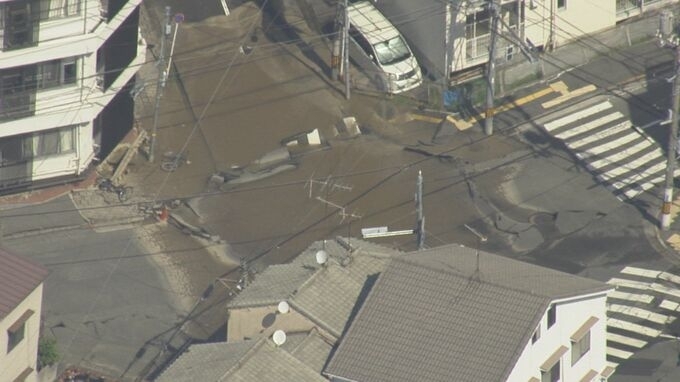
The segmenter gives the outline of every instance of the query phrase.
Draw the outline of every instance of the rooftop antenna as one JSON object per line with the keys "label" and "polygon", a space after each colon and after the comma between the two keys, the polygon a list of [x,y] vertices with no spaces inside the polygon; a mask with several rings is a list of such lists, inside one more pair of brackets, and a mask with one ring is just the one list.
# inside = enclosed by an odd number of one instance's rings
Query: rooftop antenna
{"label": "rooftop antenna", "polygon": [[278,346],[279,346],[283,345],[286,341],[286,335],[284,331],[282,330],[276,330],[273,334],[272,339],[274,343]]}

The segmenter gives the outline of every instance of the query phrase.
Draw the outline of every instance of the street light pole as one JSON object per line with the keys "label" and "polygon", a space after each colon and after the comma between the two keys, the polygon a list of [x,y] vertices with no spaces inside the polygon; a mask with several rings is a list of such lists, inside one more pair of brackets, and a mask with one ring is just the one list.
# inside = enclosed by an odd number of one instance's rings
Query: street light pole
{"label": "street light pole", "polygon": [[673,196],[674,180],[674,175],[676,167],[676,154],[678,142],[678,115],[680,111],[680,46],[674,33],[673,17],[671,11],[664,11],[661,16],[659,35],[662,46],[668,45],[675,50],[675,72],[673,80],[671,120],[669,132],[667,159],[667,164],[665,176],[665,184],[661,220],[661,229],[665,231],[669,230],[671,222],[671,208]]}

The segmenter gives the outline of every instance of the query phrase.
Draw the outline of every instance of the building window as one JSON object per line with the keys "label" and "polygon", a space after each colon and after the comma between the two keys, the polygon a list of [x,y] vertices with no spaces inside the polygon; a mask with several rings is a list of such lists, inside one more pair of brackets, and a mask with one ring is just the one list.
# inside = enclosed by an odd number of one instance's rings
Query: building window
{"label": "building window", "polygon": [[582,324],[579,329],[570,336],[571,344],[571,362],[572,366],[590,350],[590,346],[591,330],[599,320],[597,317],[592,316]]}
{"label": "building window", "polygon": [[75,151],[75,142],[76,126],[68,126],[34,133],[15,136],[0,139],[0,167],[15,165],[25,161],[47,156],[54,155],[63,154]]}
{"label": "building window", "polygon": [[555,324],[556,320],[556,305],[554,304],[552,305],[551,305],[548,311],[547,318],[547,324],[548,328],[552,327]]}
{"label": "building window", "polygon": [[557,0],[557,8],[560,9],[565,9],[566,7],[566,1],[568,0]]}
{"label": "building window", "polygon": [[8,330],[7,335],[8,333],[8,341],[7,352],[10,352],[23,340],[25,332],[25,322],[23,322],[19,327],[12,331]]}
{"label": "building window", "polygon": [[587,331],[580,340],[576,341],[572,341],[571,346],[572,344],[571,358],[572,362],[572,366],[586,354],[590,349],[590,331]]}
{"label": "building window", "polygon": [[81,6],[80,5],[81,0],[42,0],[41,7],[43,16],[42,19],[55,19],[69,17],[79,15]]}
{"label": "building window", "polygon": [[65,58],[67,59],[54,60],[38,64],[36,77],[37,89],[47,89],[64,85],[67,85],[76,83],[77,77],[77,58]]}
{"label": "building window", "polygon": [[541,382],[559,382],[560,380],[560,366],[561,362],[558,360],[550,369],[545,371],[541,371]]}
{"label": "building window", "polygon": [[535,330],[532,336],[531,342],[532,340],[532,344],[536,343],[540,337],[540,323],[539,325]]}
{"label": "building window", "polygon": [[25,336],[25,326],[27,320],[33,315],[34,311],[29,309],[7,329],[7,335],[8,339],[7,348],[7,353],[11,352],[17,345],[21,343]]}

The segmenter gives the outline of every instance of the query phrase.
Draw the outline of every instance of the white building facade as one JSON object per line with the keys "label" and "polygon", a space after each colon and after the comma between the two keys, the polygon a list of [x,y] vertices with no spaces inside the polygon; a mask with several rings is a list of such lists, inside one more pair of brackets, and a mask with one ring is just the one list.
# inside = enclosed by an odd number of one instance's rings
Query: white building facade
{"label": "white building facade", "polygon": [[38,349],[43,291],[43,284],[41,283],[17,306],[5,317],[0,320],[0,381],[19,381],[32,382],[38,380],[37,367]]}
{"label": "white building facade", "polygon": [[530,341],[525,346],[508,379],[509,382],[550,382],[555,381],[568,382],[595,381],[600,382],[606,380],[614,369],[608,367],[606,359],[606,292],[554,301],[543,315]]}
{"label": "white building facade", "polygon": [[[488,0],[465,0],[451,1],[423,0],[416,2],[405,0],[374,0],[375,4],[402,33],[431,77],[438,78],[442,76],[453,78],[462,72],[479,69],[488,62],[491,31],[491,14]],[[520,41],[538,51],[554,49],[568,42],[614,27],[620,22],[651,10],[679,2],[676,0],[498,0],[501,21],[499,27],[503,35],[496,40],[496,53],[499,60],[510,60],[521,54],[518,45]]]}
{"label": "white building facade", "polygon": [[139,6],[142,0],[0,0],[0,158],[0,194],[53,182],[76,179],[88,168],[97,155],[105,155],[131,128],[134,122],[133,103],[130,93],[136,72],[145,59],[145,44],[139,33]]}

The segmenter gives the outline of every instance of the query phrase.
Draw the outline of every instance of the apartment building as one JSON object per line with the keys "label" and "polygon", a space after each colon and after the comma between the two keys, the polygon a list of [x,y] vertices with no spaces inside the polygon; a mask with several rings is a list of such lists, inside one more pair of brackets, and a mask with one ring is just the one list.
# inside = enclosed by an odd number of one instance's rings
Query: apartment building
{"label": "apartment building", "polygon": [[0,0],[0,194],[32,187],[77,179],[99,157],[108,153],[133,126],[133,100],[130,93],[138,67],[145,61],[145,43],[139,33],[139,6],[142,0]]}

